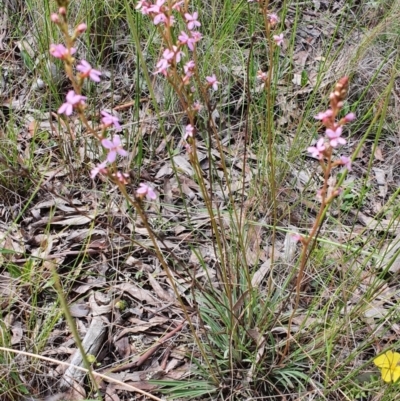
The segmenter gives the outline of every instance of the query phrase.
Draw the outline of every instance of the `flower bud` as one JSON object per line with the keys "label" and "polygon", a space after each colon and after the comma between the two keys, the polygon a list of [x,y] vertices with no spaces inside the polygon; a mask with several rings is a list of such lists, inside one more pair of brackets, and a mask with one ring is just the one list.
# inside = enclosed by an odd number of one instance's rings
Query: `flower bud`
{"label": "flower bud", "polygon": [[54,13],[52,13],[50,17],[50,18],[52,22],[57,24],[58,22],[59,24],[60,20],[58,14]]}
{"label": "flower bud", "polygon": [[76,29],[76,31],[80,34],[84,33],[86,31],[87,27],[88,26],[84,23],[82,23],[78,25]]}
{"label": "flower bud", "polygon": [[347,114],[344,118],[346,122],[350,122],[355,120],[356,118],[356,117],[355,113],[354,113],[350,112],[352,113]]}

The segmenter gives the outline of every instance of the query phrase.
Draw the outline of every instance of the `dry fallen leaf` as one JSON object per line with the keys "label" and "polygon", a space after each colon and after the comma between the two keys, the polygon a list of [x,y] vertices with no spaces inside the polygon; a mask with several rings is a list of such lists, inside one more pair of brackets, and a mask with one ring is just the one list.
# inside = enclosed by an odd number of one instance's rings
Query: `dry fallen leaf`
{"label": "dry fallen leaf", "polygon": [[141,301],[144,301],[152,305],[159,305],[160,301],[152,295],[150,291],[141,288],[130,282],[131,283],[125,283],[117,285],[113,288],[122,292],[125,292],[132,296],[133,298],[138,299]]}
{"label": "dry fallen leaf", "polygon": [[382,169],[373,167],[372,170],[374,171],[375,177],[377,181],[379,190],[379,195],[380,197],[385,198],[387,194],[388,188],[385,171]]}
{"label": "dry fallen leaf", "polygon": [[384,157],[383,156],[382,151],[378,145],[375,149],[374,156],[376,160],[380,161],[384,161]]}
{"label": "dry fallen leaf", "polygon": [[90,215],[84,216],[79,215],[79,216],[70,217],[70,218],[63,220],[56,221],[52,221],[51,224],[56,225],[68,226],[81,225],[87,224],[93,220],[95,216],[94,215]]}

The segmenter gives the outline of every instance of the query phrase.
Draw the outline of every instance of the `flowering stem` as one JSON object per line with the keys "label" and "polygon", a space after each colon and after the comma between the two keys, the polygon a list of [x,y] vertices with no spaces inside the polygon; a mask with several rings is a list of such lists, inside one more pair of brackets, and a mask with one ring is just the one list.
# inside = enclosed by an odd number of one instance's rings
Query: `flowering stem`
{"label": "flowering stem", "polygon": [[[266,122],[267,140],[268,146],[268,161],[270,172],[269,177],[270,183],[269,187],[270,193],[270,199],[272,203],[272,219],[273,223],[272,226],[271,241],[272,245],[271,254],[271,269],[273,269],[273,262],[275,259],[275,243],[276,233],[277,211],[276,180],[275,162],[274,151],[273,119],[272,110],[273,112],[272,82],[273,72],[274,70],[273,63],[275,44],[271,37],[271,26],[268,15],[269,0],[267,0],[262,3],[262,13],[264,21],[264,25],[268,42],[269,58],[269,65],[267,77],[264,87],[267,99],[266,116],[265,120]],[[272,276],[273,278],[272,272],[269,276],[268,285],[269,293],[271,292],[273,283]]]}
{"label": "flowering stem", "polygon": [[[162,253],[157,240],[161,241],[155,234],[148,222],[147,216],[140,203],[131,197],[127,193],[125,185],[117,180],[114,181],[118,186],[122,194],[129,203],[135,208],[141,219],[146,229],[153,244],[157,257],[161,264],[165,272],[177,298],[182,307],[182,310],[189,325],[194,334],[196,331],[187,309],[179,293],[179,291],[176,285],[176,280],[172,274],[164,256]],[[207,364],[209,364],[209,359],[198,336],[194,336],[200,351]],[[219,382],[217,378],[213,374],[213,370],[209,365],[209,371],[211,372],[212,378],[215,383]]]}

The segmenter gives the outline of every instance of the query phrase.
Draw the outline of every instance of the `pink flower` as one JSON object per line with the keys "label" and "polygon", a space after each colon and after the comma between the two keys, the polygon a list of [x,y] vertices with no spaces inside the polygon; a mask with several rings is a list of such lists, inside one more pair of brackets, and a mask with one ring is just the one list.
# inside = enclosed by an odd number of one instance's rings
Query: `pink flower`
{"label": "pink flower", "polygon": [[185,129],[185,133],[184,138],[186,141],[188,137],[191,137],[192,139],[194,131],[194,127],[190,124],[188,124]]}
{"label": "pink flower", "polygon": [[149,9],[151,5],[148,1],[144,0],[139,0],[135,8],[137,10],[141,10],[141,13],[144,15],[148,15],[149,13]]}
{"label": "pink flower", "polygon": [[150,12],[157,14],[162,13],[162,6],[164,5],[165,1],[166,0],[157,0],[156,3],[156,4],[150,6],[149,11]]}
{"label": "pink flower", "polygon": [[181,44],[186,44],[191,51],[194,51],[194,44],[201,40],[202,36],[199,32],[194,32],[196,31],[191,32],[191,36],[189,36],[186,32],[182,31],[178,38]]}
{"label": "pink flower", "polygon": [[273,38],[275,42],[278,46],[281,46],[283,44],[284,36],[282,32],[280,35],[273,35]]}
{"label": "pink flower", "polygon": [[193,75],[193,74],[195,67],[195,62],[192,60],[191,60],[186,63],[185,64],[183,68],[184,68],[185,75],[183,78],[183,82],[185,85],[189,84],[190,79]]}
{"label": "pink flower", "polygon": [[90,175],[93,180],[99,173],[104,174],[108,173],[106,169],[107,161],[105,161],[95,167],[91,170],[91,175]]}
{"label": "pink flower", "polygon": [[111,141],[107,139],[102,139],[101,143],[103,147],[109,150],[107,157],[107,162],[111,163],[115,162],[117,154],[118,154],[123,157],[127,156],[128,152],[122,148],[120,138],[117,134],[113,136],[113,140]]}
{"label": "pink flower", "polygon": [[202,106],[199,101],[195,101],[193,104],[192,110],[193,109],[195,111],[199,112],[202,108]]}
{"label": "pink flower", "polygon": [[156,65],[157,69],[154,73],[155,74],[161,73],[166,76],[167,74],[167,69],[168,69],[170,65],[167,59],[163,58],[159,60]]}
{"label": "pink flower", "polygon": [[356,115],[354,113],[350,113],[348,114],[344,117],[344,118],[346,122],[350,122],[355,120],[356,119]]}
{"label": "pink flower", "polygon": [[347,170],[350,171],[352,170],[352,162],[350,158],[345,156],[341,156],[340,159],[342,165],[344,165]]}
{"label": "pink flower", "polygon": [[322,138],[320,138],[317,143],[315,147],[308,147],[307,151],[314,157],[320,160],[322,160],[324,155],[325,147],[324,139]]}
{"label": "pink flower", "polygon": [[165,75],[166,77],[167,73],[167,70],[169,67],[174,58],[176,62],[180,62],[181,58],[184,53],[182,51],[181,52],[177,46],[173,46],[173,50],[167,49],[165,49],[163,53],[163,57],[160,59],[156,65],[157,69],[154,73],[154,74],[161,73]]}
{"label": "pink flower", "polygon": [[196,27],[200,27],[201,25],[201,23],[197,20],[198,16],[198,13],[196,12],[195,11],[192,15],[188,13],[185,13],[184,16],[186,20],[187,24],[187,28],[190,30],[192,30]]}
{"label": "pink flower", "polygon": [[154,25],[157,25],[161,23],[165,23],[167,21],[167,17],[164,13],[160,13],[156,15],[153,20]]}
{"label": "pink flower", "polygon": [[110,114],[105,111],[101,111],[101,115],[104,117],[101,120],[104,126],[107,127],[114,125],[115,128],[117,132],[121,131],[122,129],[119,123],[119,119],[116,117]]}
{"label": "pink flower", "polygon": [[191,31],[191,34],[192,38],[194,41],[196,43],[202,39],[202,34],[199,32],[195,31]]}
{"label": "pink flower", "polygon": [[180,51],[178,47],[174,45],[173,47],[172,45],[173,56],[176,62],[178,63],[181,61],[181,57],[185,54],[181,51]]}
{"label": "pink flower", "polygon": [[218,82],[216,77],[214,73],[212,76],[207,76],[206,79],[208,83],[208,85],[213,87],[214,90],[218,90],[218,84],[220,84],[220,82]]}
{"label": "pink flower", "polygon": [[64,45],[60,44],[51,44],[50,47],[50,54],[54,57],[61,59],[63,59],[70,55],[73,55],[76,51],[76,49],[72,47],[70,48],[70,52]]}
{"label": "pink flower", "polygon": [[192,153],[192,148],[188,143],[184,143],[184,146],[188,154]]}
{"label": "pink flower", "polygon": [[163,58],[169,62],[171,62],[173,60],[175,53],[169,49],[165,49],[163,53]]}
{"label": "pink flower", "polygon": [[84,100],[88,99],[87,98],[81,95],[75,94],[74,90],[71,90],[67,93],[66,98],[66,102],[62,104],[58,110],[58,114],[64,114],[68,116],[72,114],[74,106],[80,105],[84,105]]}
{"label": "pink flower", "polygon": [[333,115],[333,111],[330,109],[329,109],[324,112],[319,112],[314,118],[318,120],[323,120],[332,116]]}
{"label": "pink flower", "polygon": [[339,144],[343,145],[346,144],[346,140],[343,138],[341,138],[342,131],[342,127],[338,126],[334,130],[327,128],[326,133],[327,136],[330,140],[330,145],[334,148],[338,146]]}
{"label": "pink flower", "polygon": [[143,198],[145,195],[148,200],[154,200],[158,197],[157,196],[155,192],[151,187],[144,183],[140,183],[139,187],[136,192],[136,193],[138,197]]}
{"label": "pink flower", "polygon": [[267,79],[267,75],[266,73],[261,71],[260,69],[257,73],[257,79],[261,80],[265,82]]}
{"label": "pink flower", "polygon": [[181,34],[178,37],[179,40],[181,44],[185,45],[185,44],[187,45],[189,49],[193,51],[194,47],[194,41],[193,43],[192,38],[189,37],[186,32],[182,31],[181,30]]}
{"label": "pink flower", "polygon": [[84,77],[89,77],[92,81],[96,82],[100,82],[100,78],[101,72],[92,68],[90,64],[85,60],[81,60],[80,63],[76,67],[79,72],[81,72],[83,78]]}
{"label": "pink flower", "polygon": [[192,60],[191,60],[186,63],[185,62],[184,68],[184,72],[187,74],[193,72],[193,71],[195,68],[195,62]]}
{"label": "pink flower", "polygon": [[274,13],[270,13],[272,14],[268,14],[269,21],[271,25],[272,26],[277,25],[275,24],[279,23],[279,19],[277,15]]}

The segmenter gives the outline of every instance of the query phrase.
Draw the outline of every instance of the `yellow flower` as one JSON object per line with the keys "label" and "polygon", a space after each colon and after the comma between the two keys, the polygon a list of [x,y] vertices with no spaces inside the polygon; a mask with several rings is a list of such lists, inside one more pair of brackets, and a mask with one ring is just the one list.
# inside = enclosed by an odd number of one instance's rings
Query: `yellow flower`
{"label": "yellow flower", "polygon": [[385,353],[377,357],[373,360],[374,364],[381,370],[382,378],[385,382],[389,383],[392,382],[396,382],[400,377],[400,353],[394,352],[390,350]]}

